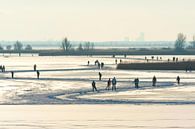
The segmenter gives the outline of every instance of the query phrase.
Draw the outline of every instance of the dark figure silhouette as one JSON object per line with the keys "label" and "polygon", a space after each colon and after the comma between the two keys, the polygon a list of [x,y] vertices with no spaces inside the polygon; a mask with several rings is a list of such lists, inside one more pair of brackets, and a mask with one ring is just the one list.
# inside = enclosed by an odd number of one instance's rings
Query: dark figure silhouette
{"label": "dark figure silhouette", "polygon": [[101,66],[102,69],[104,67],[104,63],[102,61]]}
{"label": "dark figure silhouette", "polygon": [[173,61],[174,63],[176,58],[174,57],[173,57]]}
{"label": "dark figure silhouette", "polygon": [[154,76],[152,80],[152,84],[153,82],[152,86],[156,86],[157,78]]}
{"label": "dark figure silhouette", "polygon": [[34,64],[34,71],[36,71],[37,66],[38,65]]}
{"label": "dark figure silhouette", "polygon": [[122,60],[120,58],[120,63],[122,63]]}
{"label": "dark figure silhouette", "polygon": [[3,64],[3,72],[5,72],[5,66]]}
{"label": "dark figure silhouette", "polygon": [[37,71],[37,79],[39,79],[40,73],[41,72]]}
{"label": "dark figure silhouette", "polygon": [[5,66],[4,65],[2,66],[1,67],[2,72],[5,72]]}
{"label": "dark figure silhouette", "polygon": [[14,72],[12,70],[11,74],[13,80],[14,77]]}
{"label": "dark figure silhouette", "polygon": [[99,61],[97,59],[95,62],[95,65],[99,64]]}
{"label": "dark figure silhouette", "polygon": [[117,64],[117,59],[115,59],[115,64]]}
{"label": "dark figure silhouette", "polygon": [[128,57],[126,56],[128,55],[124,54],[124,58]]}
{"label": "dark figure silhouette", "polygon": [[176,62],[178,62],[178,58],[176,58]]}
{"label": "dark figure silhouette", "polygon": [[92,88],[93,92],[96,91],[98,91],[96,87],[96,85],[95,81],[92,81]]}
{"label": "dark figure silhouette", "polygon": [[102,78],[102,75],[99,71],[99,79],[101,82]]}
{"label": "dark figure silhouette", "polygon": [[106,90],[110,90],[111,84],[111,79],[109,78],[107,82],[107,85]]}
{"label": "dark figure silhouette", "polygon": [[98,68],[101,69],[101,65],[98,61]]}
{"label": "dark figure silhouette", "polygon": [[192,66],[190,64],[189,68],[189,72],[192,72]]}
{"label": "dark figure silhouette", "polygon": [[116,92],[116,86],[117,82],[115,76],[112,80],[112,90],[115,90]]}
{"label": "dark figure silhouette", "polygon": [[90,63],[90,62],[89,60],[88,63],[88,67]]}
{"label": "dark figure silhouette", "polygon": [[139,86],[139,79],[137,78],[136,77],[134,81],[135,85],[135,89],[136,87],[138,90]]}
{"label": "dark figure silhouette", "polygon": [[177,79],[176,79],[179,86],[180,82],[180,78],[181,77],[177,76]]}

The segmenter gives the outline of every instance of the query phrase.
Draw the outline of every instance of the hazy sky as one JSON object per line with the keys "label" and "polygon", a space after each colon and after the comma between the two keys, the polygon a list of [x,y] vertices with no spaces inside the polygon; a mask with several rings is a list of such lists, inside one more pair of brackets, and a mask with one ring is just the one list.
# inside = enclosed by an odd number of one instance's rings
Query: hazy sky
{"label": "hazy sky", "polygon": [[145,40],[174,40],[179,32],[187,34],[189,41],[195,32],[195,0],[0,0],[0,40],[61,40],[65,35],[71,40],[105,41],[122,40],[126,37],[134,40],[142,31],[145,35]]}

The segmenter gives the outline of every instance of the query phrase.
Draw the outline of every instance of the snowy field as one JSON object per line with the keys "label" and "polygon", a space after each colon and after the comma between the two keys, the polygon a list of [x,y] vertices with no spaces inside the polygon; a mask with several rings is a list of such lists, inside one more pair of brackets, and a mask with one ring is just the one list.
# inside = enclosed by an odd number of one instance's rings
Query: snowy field
{"label": "snowy field", "polygon": [[[1,62],[6,68],[7,73],[0,73],[0,129],[65,129],[63,128],[72,129],[97,129],[170,129],[195,129],[195,110],[194,106],[195,102],[195,72],[175,71],[150,71],[116,70],[115,58],[107,56],[100,57],[94,56],[96,57],[68,57],[51,57],[25,56],[19,57],[15,56],[7,57],[0,57]],[[112,78],[116,76],[117,82],[117,91],[105,90],[108,78]],[[128,56],[126,60],[122,56],[116,58],[129,62],[145,62],[145,56]],[[94,65],[95,60],[98,60],[105,63],[105,67],[100,70]],[[138,76],[140,80],[140,88],[135,90],[133,80]],[[91,83],[94,79],[96,81],[98,92],[92,92]],[[40,72],[40,79],[37,79],[36,72],[33,71],[33,65],[37,63],[37,68]],[[152,87],[152,78],[155,74],[157,78],[157,87]],[[195,59],[193,56],[179,56],[179,59]],[[176,85],[176,77],[179,75],[181,79],[181,85]],[[98,81],[98,72],[102,72],[102,81]],[[11,79],[11,75],[10,71],[15,71],[14,79]],[[173,56],[167,56],[162,58],[165,60]],[[87,65],[87,61],[90,61],[90,66]]]}

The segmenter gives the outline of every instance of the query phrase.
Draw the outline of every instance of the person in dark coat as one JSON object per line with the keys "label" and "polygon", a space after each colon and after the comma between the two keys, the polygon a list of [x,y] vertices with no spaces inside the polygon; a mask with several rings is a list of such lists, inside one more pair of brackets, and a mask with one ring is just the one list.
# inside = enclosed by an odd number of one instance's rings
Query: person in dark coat
{"label": "person in dark coat", "polygon": [[177,76],[177,79],[176,79],[179,86],[180,82],[180,78],[181,77]]}
{"label": "person in dark coat", "polygon": [[40,72],[38,71],[37,71],[37,78],[38,80],[40,76]]}
{"label": "person in dark coat", "polygon": [[139,79],[137,78],[136,77],[134,81],[135,85],[135,89],[136,87],[138,90],[139,86]]}
{"label": "person in dark coat", "polygon": [[92,88],[93,92],[96,91],[98,91],[96,87],[96,82],[94,81],[92,81]]}
{"label": "person in dark coat", "polygon": [[100,71],[99,73],[99,79],[101,82],[102,79],[102,75]]}
{"label": "person in dark coat", "polygon": [[109,78],[107,82],[107,85],[106,90],[110,90],[111,84],[111,79]]}
{"label": "person in dark coat", "polygon": [[154,76],[152,80],[152,84],[153,82],[152,86],[156,86],[157,78]]}
{"label": "person in dark coat", "polygon": [[36,69],[37,65],[35,63],[34,65],[34,71],[36,71]]}
{"label": "person in dark coat", "polygon": [[14,73],[15,72],[11,71],[12,80],[14,77]]}
{"label": "person in dark coat", "polygon": [[112,90],[115,90],[116,92],[116,86],[117,82],[115,76],[112,80]]}

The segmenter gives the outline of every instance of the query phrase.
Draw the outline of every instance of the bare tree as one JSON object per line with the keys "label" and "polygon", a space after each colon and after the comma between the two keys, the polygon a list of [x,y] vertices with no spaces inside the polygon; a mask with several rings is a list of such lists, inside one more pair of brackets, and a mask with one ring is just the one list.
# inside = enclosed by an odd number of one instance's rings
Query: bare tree
{"label": "bare tree", "polygon": [[83,50],[83,47],[81,42],[78,47],[78,50],[81,51]]}
{"label": "bare tree", "polygon": [[194,48],[195,48],[195,34],[193,37],[193,41],[190,42],[191,46],[189,47]]}
{"label": "bare tree", "polygon": [[12,47],[11,45],[7,45],[6,48],[6,50],[10,51]]}
{"label": "bare tree", "polygon": [[90,50],[90,42],[85,42],[84,47],[85,50]]}
{"label": "bare tree", "polygon": [[3,46],[0,44],[0,50],[4,50]]}
{"label": "bare tree", "polygon": [[186,41],[186,37],[183,33],[179,33],[177,39],[175,43],[175,49],[179,51],[180,50],[184,50],[185,45]]}
{"label": "bare tree", "polygon": [[64,38],[62,42],[62,45],[61,46],[64,51],[69,51],[71,49],[72,45],[68,40],[67,38]]}
{"label": "bare tree", "polygon": [[21,51],[23,48],[23,44],[21,42],[17,41],[16,42],[14,45],[14,50],[19,51]]}
{"label": "bare tree", "polygon": [[28,44],[27,46],[26,44],[25,50],[30,51],[32,50],[32,46]]}

